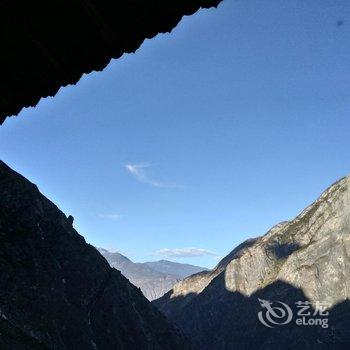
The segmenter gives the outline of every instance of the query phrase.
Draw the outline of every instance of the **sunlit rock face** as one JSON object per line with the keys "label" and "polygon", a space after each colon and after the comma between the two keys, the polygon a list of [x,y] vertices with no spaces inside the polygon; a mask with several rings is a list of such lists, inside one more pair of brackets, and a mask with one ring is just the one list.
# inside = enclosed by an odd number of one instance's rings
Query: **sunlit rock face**
{"label": "sunlit rock face", "polygon": [[163,316],[120,272],[112,268],[97,250],[85,242],[84,238],[77,233],[73,227],[73,217],[67,217],[51,202],[40,193],[37,187],[0,161],[0,350],[7,350],[84,350],[149,349],[156,350],[191,349],[188,340],[174,327]]}
{"label": "sunlit rock face", "polygon": [[320,198],[293,220],[276,226],[252,246],[246,249],[242,256],[230,262],[225,271],[226,288],[231,291],[236,291],[249,295],[277,280],[281,280],[303,290],[308,299],[312,301],[323,300],[332,305],[349,297],[350,293],[350,194],[349,188],[350,178],[346,177],[335,184],[331,188],[324,192]]}
{"label": "sunlit rock face", "polygon": [[[328,189],[312,204],[293,220],[281,223],[275,226],[262,237],[244,242],[220,262],[212,271],[192,276],[179,283],[162,298],[154,302],[165,314],[176,322],[186,332],[193,335],[201,349],[256,349],[269,349],[274,343],[274,348],[329,348],[330,344],[336,348],[350,345],[349,331],[350,315],[348,304],[350,293],[350,178],[346,176]],[[319,302],[328,307],[331,326],[327,329],[288,326],[279,328],[272,333],[260,324],[257,317],[260,308],[258,299],[280,300],[293,305],[300,300],[310,302],[311,307],[315,309]]]}
{"label": "sunlit rock face", "polygon": [[171,298],[183,297],[198,294],[202,292],[209,284],[212,280],[223,272],[232,259],[239,257],[245,250],[245,248],[251,246],[257,239],[249,239],[234,249],[231,253],[221,260],[217,266],[213,270],[200,272],[186,278],[174,285],[173,289],[168,293],[166,299]]}

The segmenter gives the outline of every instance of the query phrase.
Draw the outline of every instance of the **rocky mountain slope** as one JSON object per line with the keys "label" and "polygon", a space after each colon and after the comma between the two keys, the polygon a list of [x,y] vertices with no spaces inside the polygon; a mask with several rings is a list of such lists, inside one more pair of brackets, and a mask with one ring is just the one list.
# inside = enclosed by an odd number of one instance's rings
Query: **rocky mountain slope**
{"label": "rocky mountain slope", "polygon": [[51,202],[40,193],[36,186],[12,170],[0,160],[0,350],[20,350],[53,349],[60,350],[83,349],[108,350],[123,349],[190,349],[189,343],[176,328],[172,326],[160,312],[150,304],[138,289],[128,282],[120,272],[110,267],[104,258],[73,229],[73,217],[67,217]]}
{"label": "rocky mountain slope", "polygon": [[187,277],[190,275],[207,269],[187,264],[182,264],[164,260],[152,262],[140,263],[135,263],[118,252],[109,252],[108,250],[101,248],[97,248],[102,255],[104,256],[111,266],[121,271],[121,272],[131,283],[140,288],[143,293],[150,301],[161,297],[167,292],[178,282],[183,278]]}
{"label": "rocky mountain slope", "polygon": [[[337,182],[322,194],[319,199],[307,208],[293,220],[278,224],[263,236],[243,243],[222,260],[212,271],[191,276],[175,285],[173,289],[160,299],[154,302],[168,317],[176,322],[183,330],[194,338],[200,349],[341,349],[350,348],[350,310],[348,300],[350,296],[350,177],[346,177]],[[310,317],[327,318],[328,326],[297,324],[301,302],[309,304],[305,323]],[[269,302],[283,302],[291,308],[292,319],[281,320],[281,309],[268,309]],[[268,327],[258,320],[259,311],[263,317],[275,315]],[[320,309],[329,311],[329,316],[319,316]],[[273,314],[272,310],[279,311]]]}

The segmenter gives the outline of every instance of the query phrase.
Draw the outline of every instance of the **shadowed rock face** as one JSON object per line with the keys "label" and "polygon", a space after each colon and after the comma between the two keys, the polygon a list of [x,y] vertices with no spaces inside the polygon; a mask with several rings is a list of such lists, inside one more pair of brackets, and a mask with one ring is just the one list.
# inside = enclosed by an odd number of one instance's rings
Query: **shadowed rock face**
{"label": "shadowed rock face", "polygon": [[130,284],[120,272],[110,267],[105,259],[76,232],[72,226],[73,217],[67,218],[56,206],[42,195],[34,185],[0,161],[0,350],[55,349],[59,350],[82,349],[110,350],[121,349],[190,349],[188,342],[165,318],[158,310],[151,305],[137,288]]}
{"label": "shadowed rock face", "polygon": [[[175,321],[187,333],[192,335],[202,349],[278,349],[287,348],[326,349],[333,348],[344,349],[350,346],[349,330],[350,316],[349,308],[350,288],[350,177],[340,180],[323,193],[318,200],[307,208],[293,220],[276,225],[264,236],[244,243],[223,259],[213,271],[192,276],[174,286],[173,290],[154,302],[167,316]],[[299,327],[292,324],[270,331],[259,323],[257,316],[261,309],[258,298],[270,300],[280,300],[292,305],[297,301],[309,301],[314,309],[320,301],[330,308],[330,327],[326,329]]]}
{"label": "shadowed rock face", "polygon": [[152,300],[159,298],[167,292],[179,281],[183,278],[200,271],[206,270],[207,269],[187,264],[182,264],[164,260],[144,263],[135,263],[118,252],[110,252],[102,248],[97,248],[100,253],[104,256],[111,266],[121,271],[121,272],[131,283],[140,288],[147,299]]}
{"label": "shadowed rock face", "polygon": [[0,125],[8,116],[17,114],[24,107],[35,106],[42,97],[54,96],[60,87],[76,83],[84,73],[102,70],[112,58],[119,58],[122,54],[134,52],[146,38],[151,38],[160,33],[170,32],[178,23],[184,15],[191,15],[201,8],[216,7],[221,0],[147,0],[137,1],[79,0],[61,1],[57,0],[43,1],[21,1],[15,0],[2,2],[0,11],[1,41],[0,67],[1,71],[0,90]]}

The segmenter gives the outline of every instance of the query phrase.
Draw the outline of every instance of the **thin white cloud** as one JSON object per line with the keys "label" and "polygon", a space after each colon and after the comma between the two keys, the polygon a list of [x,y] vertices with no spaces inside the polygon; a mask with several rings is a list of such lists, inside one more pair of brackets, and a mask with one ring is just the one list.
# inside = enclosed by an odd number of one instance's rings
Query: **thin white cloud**
{"label": "thin white cloud", "polygon": [[106,219],[115,221],[120,219],[123,217],[119,214],[115,213],[110,213],[112,214],[99,214],[98,216],[103,219]]}
{"label": "thin white cloud", "polygon": [[216,254],[211,251],[206,249],[189,247],[190,248],[171,248],[173,249],[165,248],[157,250],[154,254],[159,256],[171,258],[183,258],[190,257],[211,256],[216,256]]}
{"label": "thin white cloud", "polygon": [[157,181],[153,179],[147,174],[146,169],[150,167],[151,167],[151,165],[146,163],[142,163],[140,164],[126,164],[125,167],[130,174],[137,180],[142,183],[155,187],[162,188],[179,188],[183,187],[175,184],[168,184]]}

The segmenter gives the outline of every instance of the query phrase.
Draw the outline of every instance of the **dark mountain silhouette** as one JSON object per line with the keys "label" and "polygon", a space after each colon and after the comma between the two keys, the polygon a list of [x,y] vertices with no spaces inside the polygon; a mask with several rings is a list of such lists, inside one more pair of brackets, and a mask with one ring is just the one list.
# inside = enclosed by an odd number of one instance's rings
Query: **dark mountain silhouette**
{"label": "dark mountain silhouette", "polygon": [[[307,208],[293,220],[276,225],[266,235],[243,243],[234,250],[211,271],[190,276],[177,284],[163,297],[153,303],[188,334],[192,337],[201,350],[256,349],[350,349],[350,311],[349,307],[350,287],[350,177],[346,177],[337,182],[324,192],[317,201]],[[258,318],[258,312],[266,312],[268,304],[262,300],[275,301],[277,306],[282,306],[277,302],[284,302],[294,310],[293,320],[284,325],[272,324],[273,328],[263,325]],[[311,312],[326,306],[330,313],[328,317],[329,327],[296,324],[297,302],[310,302]],[[275,309],[276,315],[281,315],[281,310]]]}
{"label": "dark mountain silhouette", "polygon": [[161,297],[172,288],[174,284],[178,282],[182,279],[200,271],[206,270],[207,269],[187,264],[182,264],[164,260],[142,263],[135,263],[123,255],[117,252],[109,252],[108,250],[101,248],[97,248],[102,255],[104,256],[111,266],[121,271],[121,272],[131,283],[140,288],[143,293],[150,301]]}
{"label": "dark mountain silhouette", "polygon": [[[220,349],[225,350],[282,350],[286,349],[301,350],[328,350],[332,349],[343,350],[350,348],[350,302],[346,300],[334,305],[329,311],[329,316],[318,317],[327,321],[328,327],[306,325],[300,326],[296,324],[296,319],[301,318],[297,314],[300,310],[297,306],[297,302],[311,302],[301,289],[281,281],[277,281],[249,296],[243,294],[239,292],[231,292],[225,288],[224,274],[214,279],[210,286],[197,296],[174,318],[189,335],[197,347],[202,350]],[[268,328],[258,321],[258,313],[264,310],[258,300],[281,301],[287,304],[293,312],[292,320],[287,325],[273,325],[275,328]],[[176,301],[183,305],[189,296],[177,296]],[[307,312],[312,315],[316,309],[311,305]],[[306,317],[307,320],[314,317]]]}
{"label": "dark mountain silhouette", "polygon": [[138,288],[129,283],[120,272],[110,267],[105,259],[74,230],[72,217],[67,217],[51,202],[40,193],[37,187],[0,161],[0,346],[0,350],[29,350],[54,349],[58,350],[85,349],[105,350],[126,349],[190,349],[189,341],[155,308],[151,305]]}

